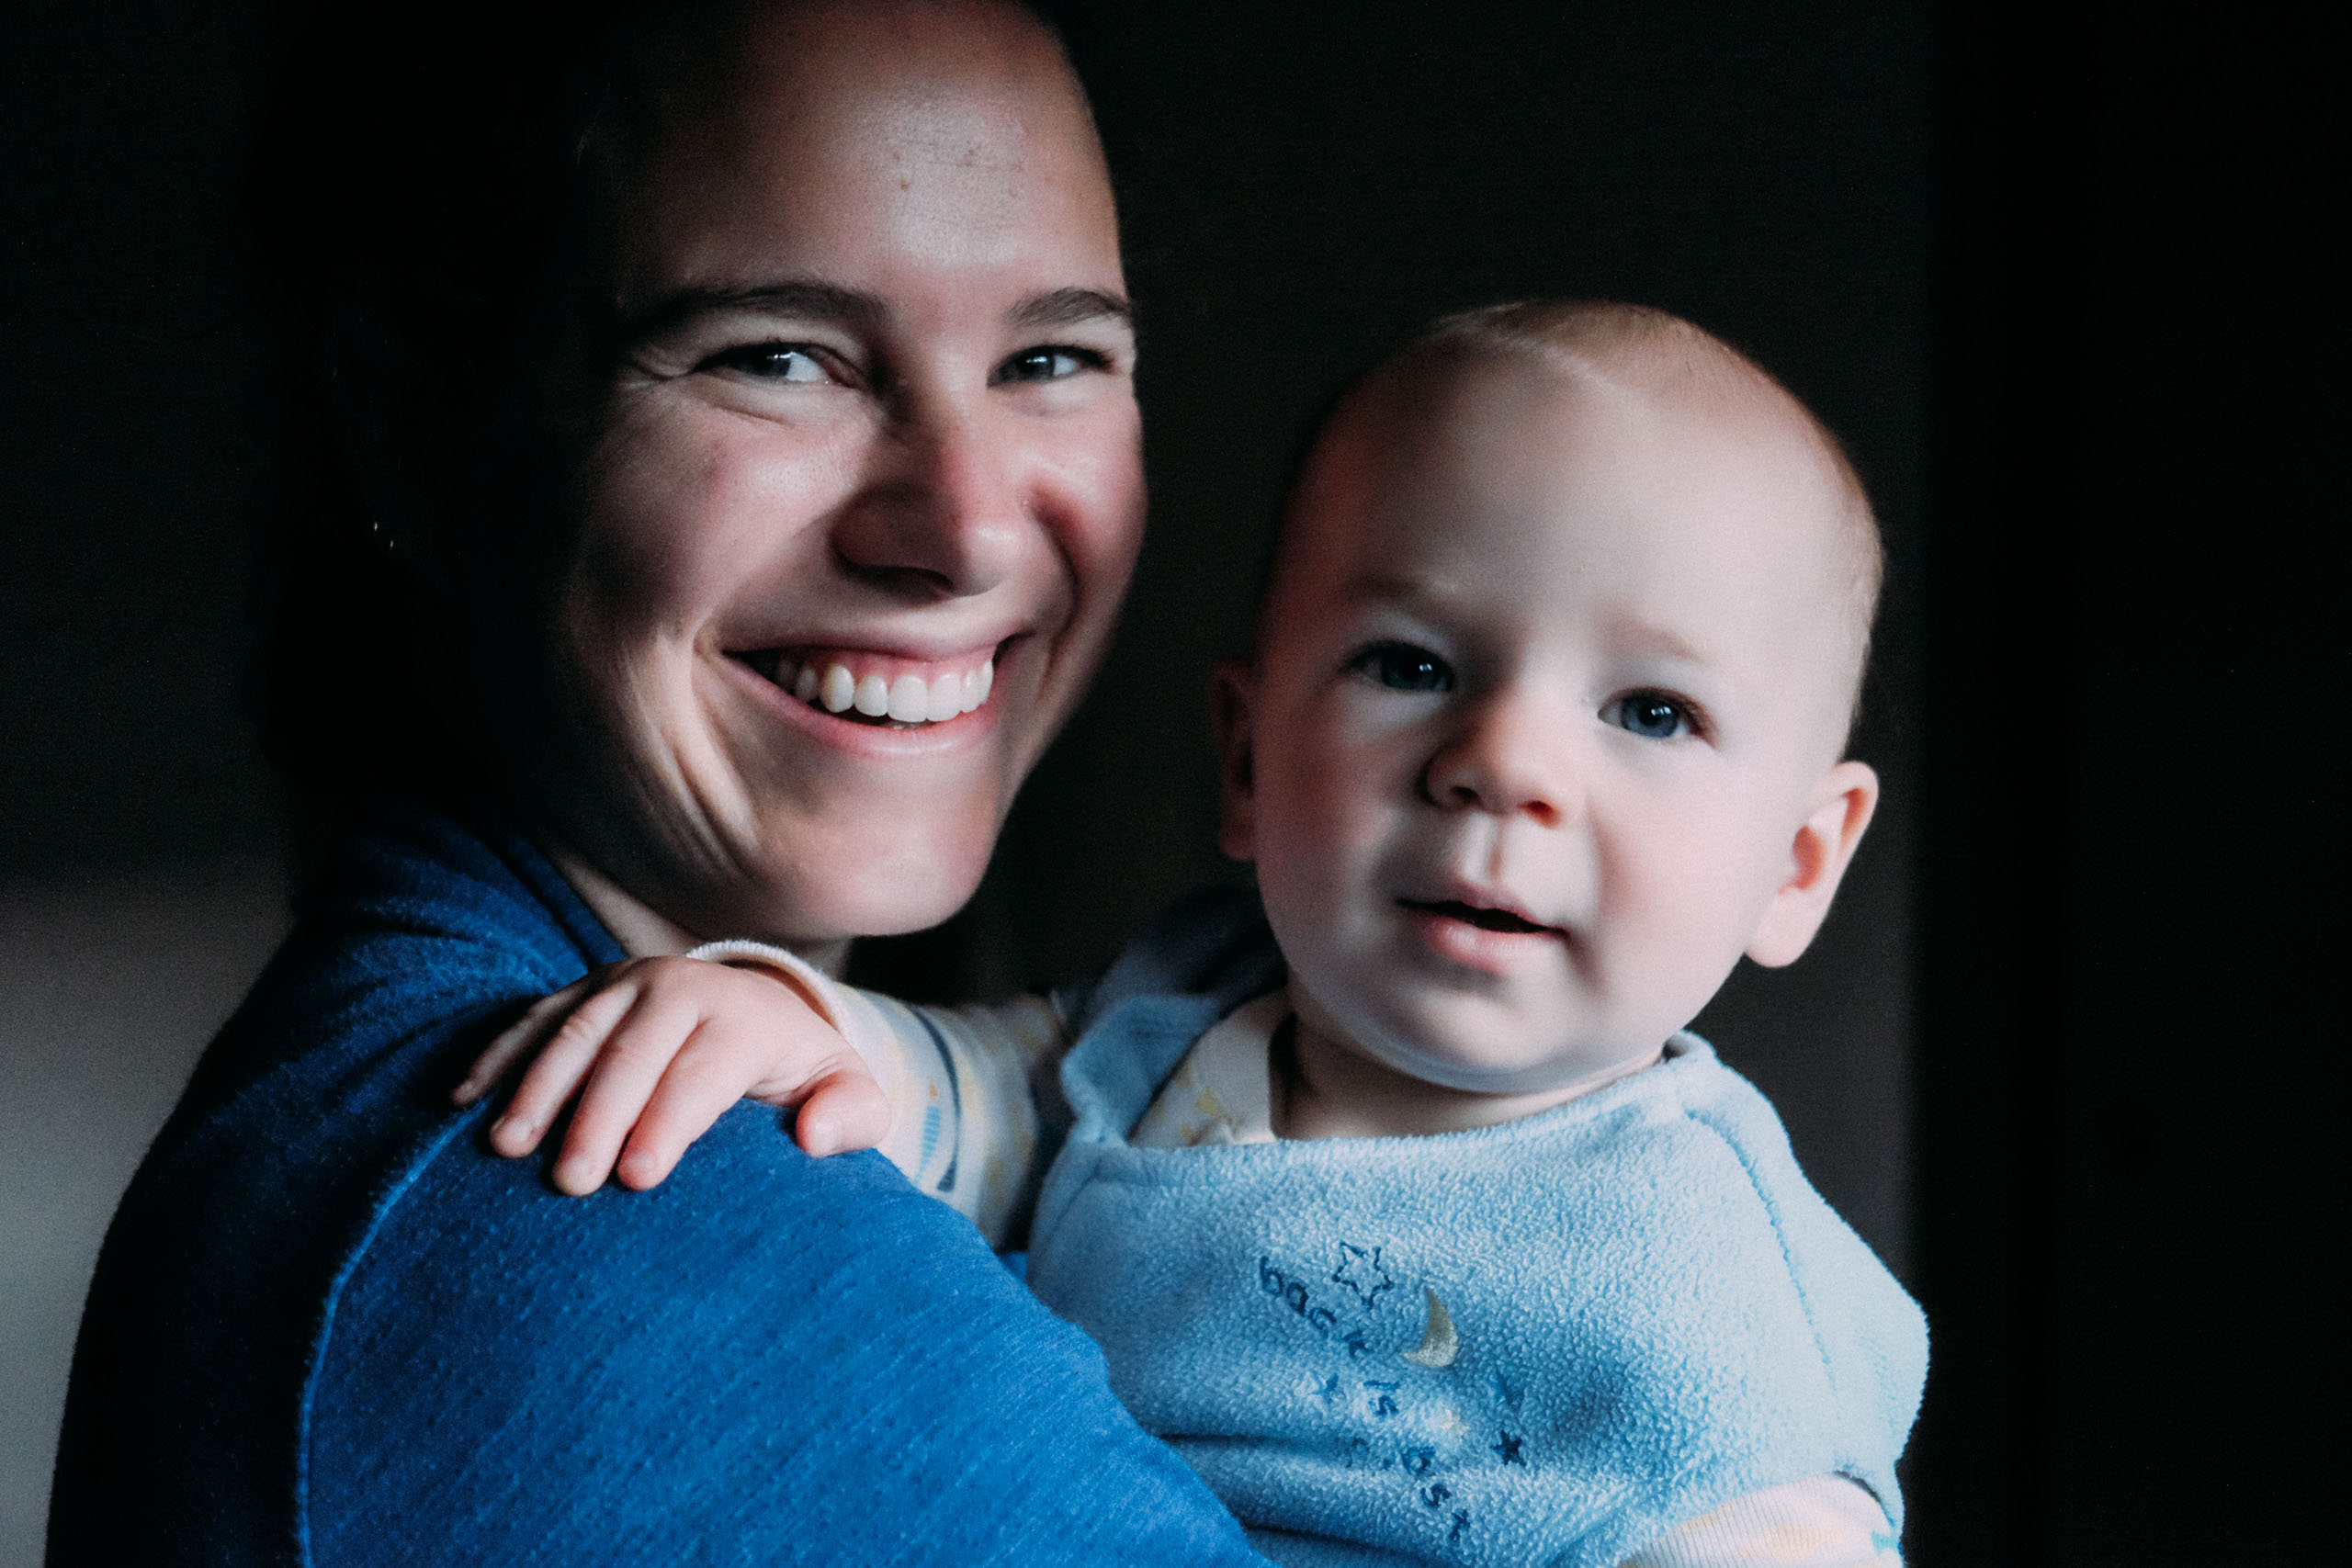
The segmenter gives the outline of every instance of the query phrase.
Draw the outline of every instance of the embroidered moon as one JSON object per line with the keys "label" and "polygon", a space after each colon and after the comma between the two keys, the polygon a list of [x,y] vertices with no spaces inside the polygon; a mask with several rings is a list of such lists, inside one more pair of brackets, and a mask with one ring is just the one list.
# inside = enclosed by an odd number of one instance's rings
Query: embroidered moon
{"label": "embroidered moon", "polygon": [[1448,1312],[1432,1289],[1425,1286],[1428,1312],[1428,1324],[1422,1342],[1415,1348],[1400,1352],[1402,1359],[1413,1364],[1432,1370],[1446,1367],[1454,1360],[1459,1349],[1459,1340]]}

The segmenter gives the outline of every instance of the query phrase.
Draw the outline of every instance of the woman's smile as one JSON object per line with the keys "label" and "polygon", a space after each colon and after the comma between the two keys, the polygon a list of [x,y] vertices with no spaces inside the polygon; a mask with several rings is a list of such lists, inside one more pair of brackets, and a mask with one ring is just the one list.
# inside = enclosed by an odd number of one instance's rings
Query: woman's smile
{"label": "woman's smile", "polygon": [[[791,645],[719,657],[731,682],[751,691],[758,705],[754,711],[794,744],[811,744],[829,755],[893,766],[926,758],[943,759],[993,745],[1009,711],[1012,688],[1032,683],[1029,653],[1038,639],[1025,632],[957,654],[932,657],[831,644]],[[1000,689],[998,669],[1011,672],[1011,682]]]}
{"label": "woman's smile", "polygon": [[978,711],[993,690],[998,648],[992,646],[955,659],[923,659],[857,649],[776,648],[732,656],[803,705],[857,724],[904,728],[934,727]]}

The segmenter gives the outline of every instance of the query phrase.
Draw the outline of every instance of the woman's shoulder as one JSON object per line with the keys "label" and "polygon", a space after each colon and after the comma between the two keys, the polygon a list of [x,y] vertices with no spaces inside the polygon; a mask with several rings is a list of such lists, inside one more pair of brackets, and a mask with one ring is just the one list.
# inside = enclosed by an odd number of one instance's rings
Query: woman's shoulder
{"label": "woman's shoulder", "polygon": [[724,1542],[761,1560],[800,1561],[820,1541],[826,1560],[1086,1562],[1239,1558],[1239,1533],[1177,1460],[1137,1430],[1111,1396],[1094,1346],[1039,1306],[958,1215],[914,1192],[878,1156],[809,1160],[779,1134],[775,1112],[747,1105],[725,1116],[659,1190],[565,1200],[530,1165],[443,1153],[423,1162],[340,1285],[304,1405],[305,1529],[321,1562],[368,1562],[391,1538],[390,1561],[574,1561],[654,1552],[663,1541]]}
{"label": "woman's shoulder", "polygon": [[[574,979],[599,956],[572,927],[522,838],[410,805],[384,803],[356,826],[303,897],[295,931],[206,1056],[121,1202],[102,1251],[85,1314],[61,1443],[56,1532],[115,1546],[58,1560],[175,1560],[164,1542],[118,1538],[166,1529],[159,1520],[209,1517],[224,1534],[189,1534],[232,1557],[288,1538],[296,1405],[332,1288],[414,1172],[464,1122],[447,1098],[469,1046],[527,999]],[[124,1513],[106,1499],[131,1494],[157,1498],[155,1512]]]}
{"label": "woman's shoulder", "polygon": [[1091,1345],[1036,1305],[958,1215],[916,1193],[876,1156],[808,1160],[764,1107],[740,1107],[654,1192],[560,1197],[533,1161],[501,1161],[480,1148],[481,1111],[452,1110],[447,1090],[485,1032],[602,956],[567,920],[559,877],[526,843],[442,815],[409,812],[355,840],[304,902],[303,925],[222,1043],[244,1059],[182,1109],[118,1214],[92,1293],[61,1450],[52,1537],[57,1562],[559,1561],[673,1554],[677,1540],[743,1542],[746,1557],[935,1561],[1247,1560],[1238,1529],[1193,1477],[1119,1411]]}
{"label": "woman's shoulder", "polygon": [[530,836],[495,804],[481,799],[436,809],[399,796],[368,802],[297,900],[297,931],[255,995],[266,998],[282,990],[300,998],[344,987],[409,986],[415,993],[414,1006],[430,1011],[432,989],[480,975],[538,988],[625,956],[620,946]]}

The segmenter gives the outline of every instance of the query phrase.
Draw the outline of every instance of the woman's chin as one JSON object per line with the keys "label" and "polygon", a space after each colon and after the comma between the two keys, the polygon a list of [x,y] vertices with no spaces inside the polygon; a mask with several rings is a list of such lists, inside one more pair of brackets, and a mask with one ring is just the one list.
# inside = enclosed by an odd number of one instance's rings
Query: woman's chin
{"label": "woman's chin", "polygon": [[947,920],[969,900],[985,873],[993,839],[993,818],[976,830],[933,823],[928,831],[912,830],[903,822],[796,821],[791,830],[769,835],[764,862],[770,872],[747,891],[758,929],[798,942],[838,941],[920,931]]}

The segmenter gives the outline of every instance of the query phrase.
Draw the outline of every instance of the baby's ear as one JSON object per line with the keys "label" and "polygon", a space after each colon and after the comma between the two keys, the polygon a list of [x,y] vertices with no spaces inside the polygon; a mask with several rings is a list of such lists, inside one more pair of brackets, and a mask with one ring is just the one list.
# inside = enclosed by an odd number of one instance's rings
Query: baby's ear
{"label": "baby's ear", "polygon": [[1881,787],[1873,771],[1864,763],[1845,760],[1829,768],[1815,789],[1810,812],[1792,841],[1789,875],[1776,892],[1746,953],[1762,966],[1790,964],[1806,950],[1826,914],[1842,876],[1875,810]]}
{"label": "baby's ear", "polygon": [[1255,858],[1255,815],[1252,744],[1257,679],[1253,667],[1242,660],[1221,661],[1213,674],[1210,693],[1212,718],[1219,754],[1219,843],[1226,854],[1248,862]]}

